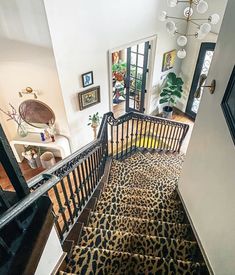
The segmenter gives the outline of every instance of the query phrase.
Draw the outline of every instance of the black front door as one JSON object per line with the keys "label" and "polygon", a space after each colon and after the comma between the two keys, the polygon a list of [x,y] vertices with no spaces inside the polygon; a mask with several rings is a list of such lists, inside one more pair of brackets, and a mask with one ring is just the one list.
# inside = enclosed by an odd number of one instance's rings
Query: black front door
{"label": "black front door", "polygon": [[144,113],[145,109],[144,108],[144,104],[146,89],[146,81],[148,69],[147,70],[148,64],[148,60],[150,45],[149,47],[149,42],[145,42],[128,48],[127,51],[127,64],[126,87],[126,112],[134,111]]}
{"label": "black front door", "polygon": [[201,98],[194,98],[195,91],[197,90],[199,83],[200,76],[203,74],[207,75],[208,74],[211,63],[213,56],[215,45],[215,43],[202,43],[201,46],[196,66],[192,83],[188,101],[186,109],[186,114],[195,119],[200,104]]}

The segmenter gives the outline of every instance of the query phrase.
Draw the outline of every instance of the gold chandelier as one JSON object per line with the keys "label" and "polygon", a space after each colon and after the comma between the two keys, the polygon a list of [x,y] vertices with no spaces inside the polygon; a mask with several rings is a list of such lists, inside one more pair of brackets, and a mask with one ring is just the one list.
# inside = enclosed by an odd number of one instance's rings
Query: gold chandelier
{"label": "gold chandelier", "polygon": [[[182,17],[177,17],[168,15],[166,11],[162,11],[159,16],[159,20],[163,22],[166,21],[166,28],[168,32],[172,35],[177,35],[177,43],[180,48],[177,53],[178,58],[182,59],[186,57],[186,51],[184,47],[187,45],[188,39],[189,37],[193,37],[199,39],[203,39],[207,34],[211,32],[212,26],[210,25],[215,25],[219,22],[220,18],[218,14],[213,14],[206,18],[193,17],[195,7],[198,14],[204,14],[208,9],[208,3],[204,0],[167,0],[167,5],[172,8],[177,6],[179,4],[187,4],[187,6],[184,10]],[[180,32],[177,27],[177,23],[172,20],[183,21],[187,24],[186,25],[185,32]],[[196,31],[191,33],[190,32],[189,24],[196,26]]]}

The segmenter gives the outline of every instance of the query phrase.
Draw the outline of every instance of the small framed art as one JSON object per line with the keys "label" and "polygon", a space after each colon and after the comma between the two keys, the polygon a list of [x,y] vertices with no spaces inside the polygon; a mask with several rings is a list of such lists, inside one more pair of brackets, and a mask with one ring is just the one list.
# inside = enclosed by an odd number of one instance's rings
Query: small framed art
{"label": "small framed art", "polygon": [[79,105],[81,111],[82,110],[86,108],[88,108],[96,104],[100,103],[100,86],[96,86],[98,87],[94,87],[81,92],[78,95],[79,101]]}
{"label": "small framed art", "polygon": [[92,85],[94,83],[93,76],[93,72],[91,71],[83,74],[82,75],[82,83],[83,87],[86,87]]}
{"label": "small framed art", "polygon": [[175,61],[176,57],[176,50],[174,50],[164,53],[163,58],[162,68],[162,72],[164,72],[168,70],[173,68],[174,66]]}

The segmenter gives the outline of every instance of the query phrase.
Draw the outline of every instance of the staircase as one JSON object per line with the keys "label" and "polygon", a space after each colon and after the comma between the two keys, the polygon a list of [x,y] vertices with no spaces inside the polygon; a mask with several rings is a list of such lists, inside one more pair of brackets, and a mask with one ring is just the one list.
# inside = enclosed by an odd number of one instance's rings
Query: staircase
{"label": "staircase", "polygon": [[207,270],[191,228],[184,211],[176,190],[178,180],[184,158],[183,154],[176,154],[142,153],[138,150],[135,154],[123,160],[113,160],[108,180],[104,186],[100,197],[94,209],[91,213],[87,224],[82,230],[78,243],[74,247],[65,271],[61,271],[61,275],[70,274],[183,274],[208,274]]}

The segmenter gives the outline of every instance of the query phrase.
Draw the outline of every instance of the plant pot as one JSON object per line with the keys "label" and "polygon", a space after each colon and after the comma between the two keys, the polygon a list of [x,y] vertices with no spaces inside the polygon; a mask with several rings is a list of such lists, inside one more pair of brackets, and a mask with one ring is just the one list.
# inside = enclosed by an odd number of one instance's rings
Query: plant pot
{"label": "plant pot", "polygon": [[96,123],[92,123],[91,127],[93,128],[94,138],[95,140],[97,136],[97,127],[100,126]]}
{"label": "plant pot", "polygon": [[173,109],[171,106],[164,106],[163,109],[163,118],[172,119]]}
{"label": "plant pot", "polygon": [[56,161],[55,160],[54,154],[51,152],[47,152],[43,153],[40,157],[40,158],[42,166],[44,169],[48,169],[55,165]]}

